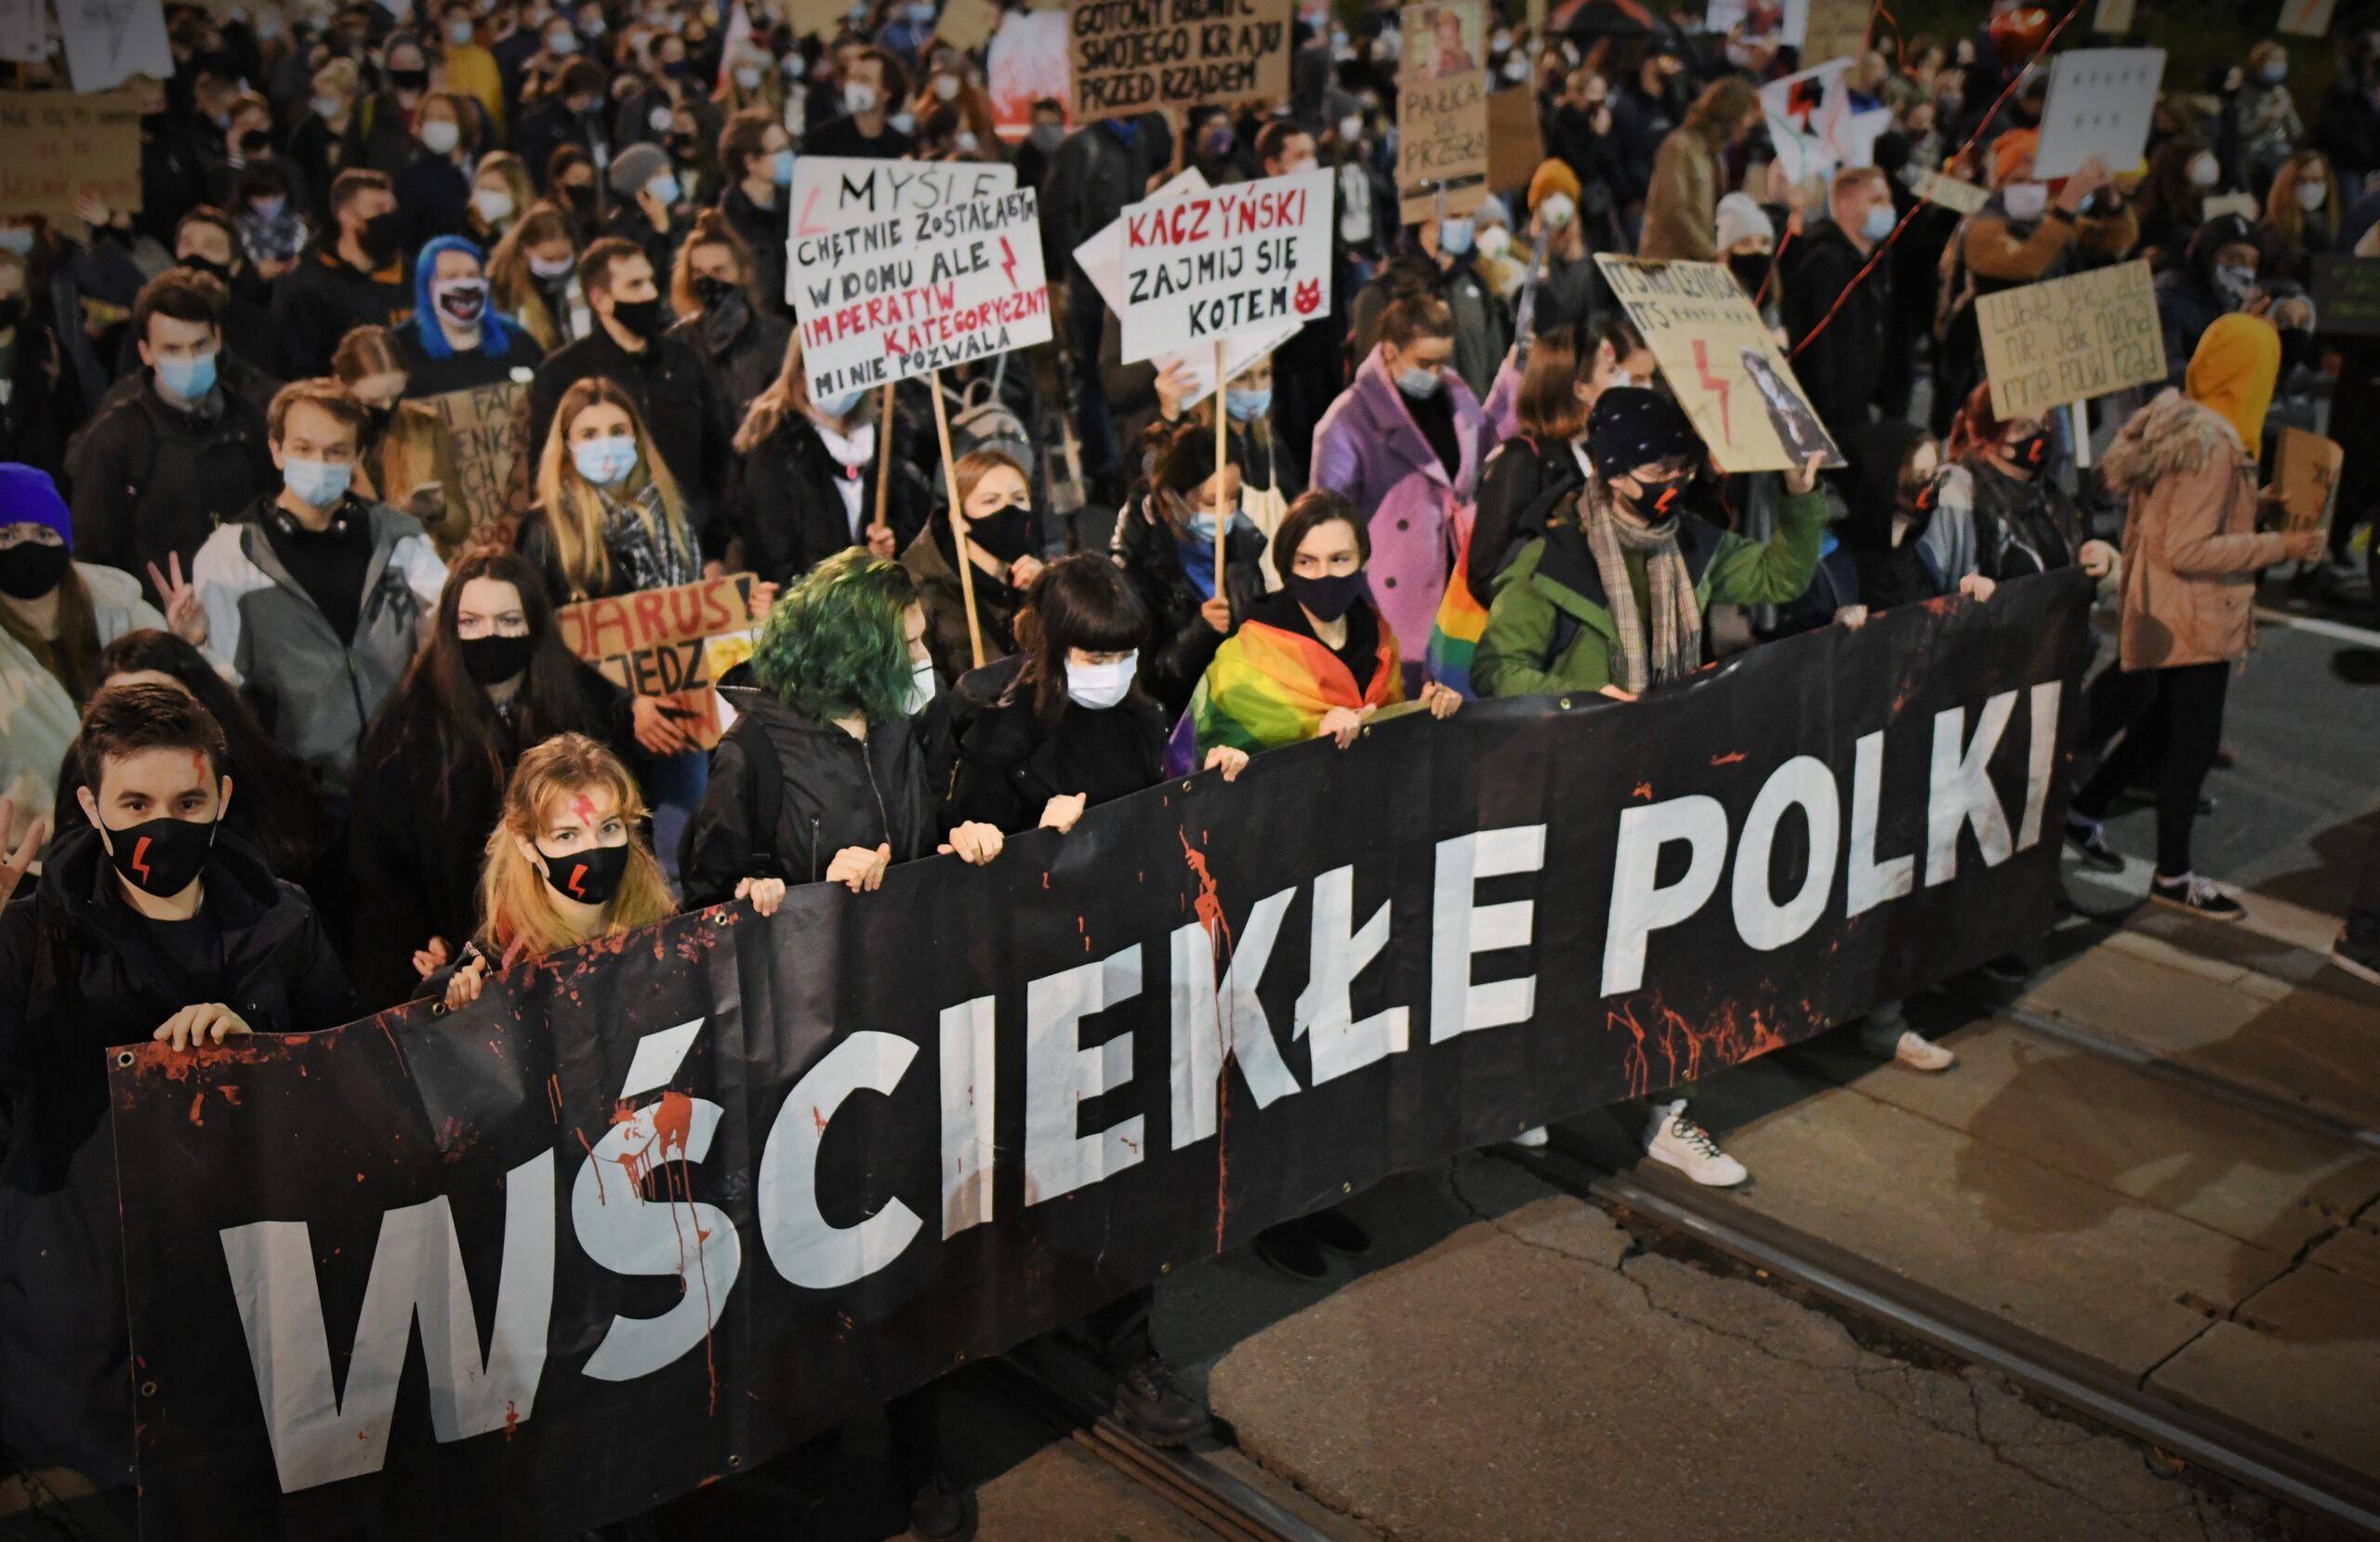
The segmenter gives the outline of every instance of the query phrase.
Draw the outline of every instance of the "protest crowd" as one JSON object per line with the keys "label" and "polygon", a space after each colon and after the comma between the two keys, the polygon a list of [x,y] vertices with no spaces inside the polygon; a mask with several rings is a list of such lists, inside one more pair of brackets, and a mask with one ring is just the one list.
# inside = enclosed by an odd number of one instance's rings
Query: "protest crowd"
{"label": "protest crowd", "polygon": [[[314,1031],[418,1000],[460,1009],[515,965],[710,905],[774,913],[792,886],[879,890],[892,866],[945,855],[993,865],[1019,832],[1071,828],[1090,807],[1316,738],[1350,747],[1382,717],[1513,696],[1656,694],[1730,653],[1917,604],[1989,607],[1999,586],[2069,567],[2096,581],[2105,626],[2072,773],[2069,856],[2120,870],[2099,821],[2128,797],[2156,808],[2154,902],[2225,920],[2242,903],[2191,858],[2263,573],[2354,604],[2380,499],[2380,439],[2347,433],[2330,522],[2286,518],[2274,468],[2283,433],[2373,419],[2380,343],[2324,332],[2317,280],[2330,259],[2380,259],[2380,20],[2262,44],[2215,81],[2149,81],[2140,156],[2048,165],[2053,58],[2094,44],[2074,16],[1991,2],[1950,36],[1871,25],[1831,61],[1755,3],[1715,28],[1585,0],[1533,29],[1514,5],[1286,7],[1281,89],[1086,118],[1064,71],[1021,78],[998,40],[1038,10],[953,0],[270,0],[165,3],[166,68],[86,86],[62,50],[7,65],[17,95],[123,92],[137,113],[137,200],[69,189],[70,207],[0,216],[0,1443],[18,1463],[129,1485],[132,1430],[101,1050]],[[813,313],[806,160],[999,171],[984,193],[1032,192],[1047,342],[951,356],[892,385],[854,373]],[[1216,381],[1223,348],[1151,336],[1078,254],[1183,178],[1184,198],[1271,183],[1324,190],[1326,309],[1300,310]],[[2139,303],[2162,368],[2053,405],[1995,390],[1996,296],[2145,263]],[[1765,465],[1721,464],[1709,396],[1637,300],[1661,270],[1607,259],[1710,266],[1700,302],[1744,319],[1733,412],[1766,420]],[[1206,1422],[1151,1340],[1145,1289],[1078,1325],[1114,1376],[1116,1418],[1162,1444]],[[1400,178],[1401,96],[1457,77],[1497,103],[1485,165],[1416,185]],[[971,1535],[971,1501],[943,1474],[929,1385],[883,1411],[919,1535]],[[1707,1185],[1743,1180],[1675,1088],[1643,1108],[1646,1153]],[[1369,1244],[1353,1219],[1328,1209],[1263,1232],[1257,1256],[1302,1280]],[[1889,1004],[1854,1029],[1871,1054],[1924,1073],[1955,1068]],[[2380,877],[2368,859],[2336,964],[2380,979]],[[2334,44],[2337,82],[2317,99],[2292,73]]]}

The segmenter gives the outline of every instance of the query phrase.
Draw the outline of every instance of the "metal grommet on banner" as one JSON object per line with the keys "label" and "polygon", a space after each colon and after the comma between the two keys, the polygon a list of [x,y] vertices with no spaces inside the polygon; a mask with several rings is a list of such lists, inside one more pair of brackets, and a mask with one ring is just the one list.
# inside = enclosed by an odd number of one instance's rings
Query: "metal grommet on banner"
{"label": "metal grommet on banner", "polygon": [[731,1454],[728,1458],[728,1466],[732,1468],[740,1467],[742,1458],[740,1455]]}
{"label": "metal grommet on banner", "polygon": [[1192,789],[1194,783],[1186,779],[1182,785],[1182,790],[1185,793]]}
{"label": "metal grommet on banner", "polygon": [[1170,1264],[1169,1262],[1160,1264],[1160,1274],[1170,1274]]}
{"label": "metal grommet on banner", "polygon": [[1558,699],[1558,706],[1563,710],[1569,710],[1572,705],[1571,698],[1565,696]]}
{"label": "metal grommet on banner", "polygon": [[124,1050],[116,1057],[116,1063],[119,1068],[130,1068],[135,1062],[135,1054],[129,1050]]}
{"label": "metal grommet on banner", "polygon": [[1347,1183],[1342,1183],[1342,1193],[1348,1194],[1352,1194],[1352,1182]]}
{"label": "metal grommet on banner", "polygon": [[154,1398],[158,1392],[158,1383],[152,1379],[142,1383],[139,1391],[142,1398]]}

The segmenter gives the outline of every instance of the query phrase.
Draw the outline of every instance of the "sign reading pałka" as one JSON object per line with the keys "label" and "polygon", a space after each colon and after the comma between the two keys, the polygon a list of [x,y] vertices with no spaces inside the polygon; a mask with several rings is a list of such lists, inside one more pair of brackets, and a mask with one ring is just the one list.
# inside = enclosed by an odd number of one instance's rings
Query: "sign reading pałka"
{"label": "sign reading pa\u0142ka", "polygon": [[1154,199],[1128,206],[1123,213],[1124,306],[1121,312],[1121,359],[1133,363],[1170,350],[1214,344],[1237,333],[1310,321],[1329,311],[1333,175],[1318,169],[1176,197]]}
{"label": "sign reading pa\u0142ka", "polygon": [[1207,103],[1222,106],[1256,99],[1284,99],[1289,93],[1290,0],[1073,0],[1068,6],[1073,87],[1072,120],[1078,125],[1183,104]]}
{"label": "sign reading pa\u0142ka", "polygon": [[2154,291],[2146,261],[2136,261],[1998,292],[1977,299],[1976,306],[1994,413],[1999,418],[2036,417],[2050,408],[2166,378],[2167,366]]}
{"label": "sign reading pa\u0142ka", "polygon": [[[1435,4],[1410,4],[1401,15],[1404,71],[1400,78],[1396,183],[1402,194],[1442,191],[1452,184],[1484,179],[1488,168],[1488,112],[1480,6],[1461,0],[1442,0]],[[1449,207],[1448,213],[1468,213],[1484,195],[1484,189],[1461,209]],[[1429,216],[1407,210],[1408,224]]]}
{"label": "sign reading pa\u0142ka", "polygon": [[790,280],[813,400],[832,398],[1052,340],[1036,193],[1024,190],[935,209],[894,216],[794,241]]}

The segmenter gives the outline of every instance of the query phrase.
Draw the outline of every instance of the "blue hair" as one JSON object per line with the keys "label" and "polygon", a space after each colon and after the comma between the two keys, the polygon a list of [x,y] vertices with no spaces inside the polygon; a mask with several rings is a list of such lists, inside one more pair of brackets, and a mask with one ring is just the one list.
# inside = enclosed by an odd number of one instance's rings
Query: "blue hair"
{"label": "blue hair", "polygon": [[[416,259],[414,279],[414,328],[424,350],[431,359],[449,359],[454,352],[438,321],[430,288],[439,256],[454,250],[467,254],[485,270],[485,256],[478,244],[462,236],[441,236],[425,244]],[[481,351],[490,357],[502,357],[511,350],[517,328],[496,313],[492,291],[481,317]]]}

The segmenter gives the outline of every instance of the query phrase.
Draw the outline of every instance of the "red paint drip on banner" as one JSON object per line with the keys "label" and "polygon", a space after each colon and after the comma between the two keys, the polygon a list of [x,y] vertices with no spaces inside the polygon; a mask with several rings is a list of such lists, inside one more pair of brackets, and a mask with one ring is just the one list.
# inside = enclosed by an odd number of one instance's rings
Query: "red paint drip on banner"
{"label": "red paint drip on banner", "polygon": [[1179,834],[1187,864],[1199,888],[1194,905],[1196,916],[1208,936],[1215,972],[1217,1026],[1224,1052],[1219,1055],[1215,1250],[1223,1251],[1228,1208],[1228,1138],[1230,1075],[1228,1047],[1234,1040],[1229,1003],[1223,998],[1221,981],[1230,963],[1234,943],[1217,885],[1204,852],[1192,846],[1184,830]]}

